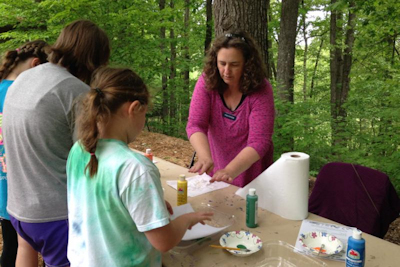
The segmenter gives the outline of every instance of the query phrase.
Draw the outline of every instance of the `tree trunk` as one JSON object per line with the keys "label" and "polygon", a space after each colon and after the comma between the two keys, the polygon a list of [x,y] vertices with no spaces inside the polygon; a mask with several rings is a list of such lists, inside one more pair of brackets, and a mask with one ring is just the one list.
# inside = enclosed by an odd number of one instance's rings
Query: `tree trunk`
{"label": "tree trunk", "polygon": [[[166,122],[169,114],[168,101],[168,96],[167,79],[167,75],[163,71],[162,78],[162,93],[163,97],[162,104],[162,118],[161,118],[164,124]],[[165,44],[166,30],[165,26],[161,26],[160,31],[160,38],[161,43],[160,45],[161,53],[164,54],[166,48]],[[165,8],[165,0],[159,0],[159,6],[160,10],[166,9]],[[165,59],[162,64],[163,68],[161,69],[166,70],[168,65],[168,58],[165,58]],[[166,133],[164,129],[162,133]],[[162,128],[165,129],[165,127]]]}
{"label": "tree trunk", "polygon": [[[352,52],[354,41],[354,33],[355,19],[356,17],[354,12],[355,4],[354,0],[349,0],[350,5],[347,24],[346,27],[342,26],[343,22],[342,20],[343,15],[337,10],[331,10],[330,32],[330,41],[331,47],[330,54],[331,60],[330,64],[331,80],[331,113],[332,121],[331,125],[332,131],[332,145],[340,145],[342,147],[346,145],[346,139],[342,134],[345,130],[347,113],[344,105],[347,100],[350,87],[350,74],[352,63]],[[332,5],[336,3],[337,0],[331,0]],[[344,50],[342,47],[341,43],[344,43]],[[343,29],[347,27],[347,31]]]}
{"label": "tree trunk", "polygon": [[183,73],[184,85],[184,91],[186,95],[186,97],[182,98],[186,101],[185,102],[183,106],[186,109],[182,111],[182,116],[187,119],[188,115],[189,111],[188,111],[190,95],[190,81],[189,79],[190,65],[189,42],[189,27],[190,11],[189,6],[190,8],[190,0],[185,0],[185,10],[184,23],[185,27],[184,34],[185,46],[184,44],[183,52],[185,60],[185,65]]}
{"label": "tree trunk", "polygon": [[[177,108],[175,98],[175,89],[176,65],[176,44],[175,37],[174,28],[170,27],[170,55],[171,53],[170,60],[170,74],[169,79],[170,83],[169,83],[170,105],[170,118],[175,118],[176,116],[176,110]],[[174,0],[170,0],[170,7],[173,11],[174,7]],[[175,24],[175,20],[173,16],[172,15],[171,21],[173,26]]]}
{"label": "tree trunk", "polygon": [[[271,80],[276,80],[277,74],[274,58],[272,51],[272,41],[273,37],[272,37],[269,32],[268,37],[268,53],[269,67],[267,64],[266,68],[268,68],[268,79]],[[272,12],[270,6],[270,1],[268,0],[268,7],[267,5],[268,13],[267,17],[268,21],[268,25],[272,19]]]}
{"label": "tree trunk", "polygon": [[294,101],[293,89],[294,79],[294,66],[295,52],[296,30],[297,21],[299,4],[299,0],[283,0],[282,5],[280,27],[279,43],[278,50],[277,75],[277,88],[279,98],[285,103],[293,103]]}
{"label": "tree trunk", "polygon": [[294,102],[294,95],[293,91],[294,81],[294,70],[295,48],[295,44],[297,32],[297,21],[299,4],[299,0],[283,0],[282,3],[279,40],[277,66],[277,88],[278,96],[282,104],[278,111],[276,123],[279,129],[279,146],[284,151],[293,151],[294,147],[294,139],[291,127],[285,126],[286,118],[289,114]]}
{"label": "tree trunk", "polygon": [[206,0],[206,32],[204,49],[204,53],[205,55],[211,43],[212,39],[212,0]]}
{"label": "tree trunk", "polygon": [[314,67],[312,79],[311,77],[311,81],[310,92],[309,97],[312,98],[313,96],[313,91],[315,82],[316,74],[321,53],[324,41],[323,37],[322,39],[321,37],[321,42],[318,50]]}
{"label": "tree trunk", "polygon": [[[304,42],[304,46],[303,65],[303,98],[305,102],[307,99],[307,67],[308,47],[308,41],[307,30],[306,15],[304,12],[302,15],[302,29]],[[305,8],[304,4],[304,0],[302,0],[302,6],[303,10]]]}
{"label": "tree trunk", "polygon": [[214,0],[213,6],[214,14],[214,23],[215,37],[227,32],[244,31],[250,34],[255,40],[259,46],[261,54],[267,69],[267,77],[271,76],[269,72],[270,68],[268,49],[268,30],[267,7],[269,4],[269,0],[254,0],[250,1],[234,0],[227,1],[223,0]]}

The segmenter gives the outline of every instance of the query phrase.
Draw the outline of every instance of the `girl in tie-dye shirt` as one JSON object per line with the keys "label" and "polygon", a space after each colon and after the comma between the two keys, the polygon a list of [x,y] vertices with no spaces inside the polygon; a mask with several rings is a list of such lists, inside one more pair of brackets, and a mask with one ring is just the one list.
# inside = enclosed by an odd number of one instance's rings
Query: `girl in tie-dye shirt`
{"label": "girl in tie-dye shirt", "polygon": [[161,252],[167,251],[179,243],[188,228],[199,222],[209,219],[212,214],[206,213],[188,213],[170,222],[168,211],[172,212],[170,205],[164,201],[159,171],[154,164],[142,155],[131,150],[128,146],[141,131],[144,125],[149,95],[148,91],[141,78],[128,69],[103,68],[95,72],[90,91],[84,98],[78,122],[78,141],[71,150],[67,162],[68,189],[69,231],[68,256],[72,267],[83,266],[87,267],[161,266]]}

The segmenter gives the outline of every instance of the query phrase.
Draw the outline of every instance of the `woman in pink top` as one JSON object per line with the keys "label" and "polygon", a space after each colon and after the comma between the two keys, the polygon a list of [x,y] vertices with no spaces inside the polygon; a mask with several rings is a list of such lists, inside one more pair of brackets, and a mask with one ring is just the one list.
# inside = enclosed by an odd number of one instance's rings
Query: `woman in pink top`
{"label": "woman in pink top", "polygon": [[273,147],[272,138],[275,112],[274,107],[272,87],[266,79],[265,68],[256,44],[247,34],[242,32],[237,34],[228,33],[216,39],[209,50],[203,73],[196,84],[191,101],[188,124],[186,129],[189,139],[197,154],[198,160],[189,171],[201,174],[207,171],[212,177],[212,181],[224,181],[242,187],[249,183],[267,168],[273,162]]}

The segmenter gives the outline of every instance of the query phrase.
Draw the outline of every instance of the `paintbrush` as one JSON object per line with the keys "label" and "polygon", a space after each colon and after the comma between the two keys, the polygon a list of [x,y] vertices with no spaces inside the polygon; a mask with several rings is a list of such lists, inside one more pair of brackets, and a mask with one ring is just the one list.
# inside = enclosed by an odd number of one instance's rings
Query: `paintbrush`
{"label": "paintbrush", "polygon": [[245,248],[241,248],[227,247],[215,245],[210,245],[210,247],[224,249],[239,251],[247,252],[251,252],[251,250]]}

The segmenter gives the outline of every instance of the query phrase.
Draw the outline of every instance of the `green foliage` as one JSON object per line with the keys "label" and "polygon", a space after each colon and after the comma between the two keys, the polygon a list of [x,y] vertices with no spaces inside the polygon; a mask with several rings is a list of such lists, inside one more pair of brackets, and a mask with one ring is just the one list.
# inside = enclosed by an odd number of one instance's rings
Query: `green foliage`
{"label": "green foliage", "polygon": [[[313,23],[315,27],[309,32],[316,37],[309,46],[307,73],[308,77],[312,77],[318,48],[323,38],[325,40],[318,68],[315,74],[316,83],[311,95],[310,83],[306,85],[308,98],[304,99],[303,90],[303,72],[302,68],[304,52],[304,46],[298,46],[296,56],[295,103],[286,117],[288,118],[287,126],[277,130],[290,132],[295,140],[295,150],[308,153],[311,157],[310,171],[317,173],[320,168],[328,162],[337,161],[359,164],[385,172],[390,178],[398,193],[400,193],[400,171],[399,160],[400,138],[398,134],[400,130],[400,119],[399,114],[400,102],[398,84],[400,74],[398,53],[399,49],[400,17],[400,6],[398,1],[357,1],[356,16],[357,14],[356,37],[352,54],[353,60],[349,97],[345,105],[347,115],[342,124],[344,130],[338,134],[343,142],[336,146],[332,146],[331,139],[329,49],[329,17]],[[330,6],[326,3],[326,10],[337,9],[345,13],[348,11],[346,1],[338,1],[335,6]],[[275,145],[278,155],[281,153],[279,145]],[[279,144],[279,139],[274,142]],[[291,127],[297,125],[296,129]]]}
{"label": "green foliage", "polygon": [[[400,2],[396,0],[356,0],[356,24],[349,98],[345,104],[347,114],[342,123],[344,130],[338,133],[342,141],[340,145],[332,146],[330,102],[329,10],[340,10],[344,15],[340,25],[346,26],[346,19],[349,8],[348,1],[338,0],[333,6],[329,0],[305,0],[300,12],[309,18],[312,11],[321,9],[326,16],[313,20],[307,19],[308,50],[306,54],[302,40],[303,36],[299,31],[296,49],[294,104],[284,105],[276,98],[276,124],[274,137],[275,159],[289,150],[305,152],[311,156],[310,167],[311,174],[316,175],[324,164],[334,161],[351,162],[380,170],[388,174],[400,194],[400,111],[400,93],[398,82],[400,78],[399,38],[400,30]],[[61,0],[57,1],[49,0],[0,0],[0,29],[10,28],[0,33],[0,52],[15,48],[28,40],[43,39],[51,43],[55,41],[61,29],[67,24],[77,19],[90,19],[106,30],[112,45],[111,65],[130,67],[146,80],[153,96],[152,107],[148,113],[147,125],[151,130],[186,139],[185,130],[190,99],[196,81],[201,73],[204,55],[205,21],[205,1],[189,1],[189,27],[184,25],[185,0],[174,0],[172,8],[168,0],[164,9],[160,11],[159,0]],[[281,1],[271,1],[269,32],[272,45],[270,54],[275,63],[277,55]],[[284,147],[283,138],[293,138],[293,148]],[[190,74],[189,84],[185,83],[183,72],[188,70]],[[303,90],[304,73],[307,77],[305,94]],[[165,38],[160,38],[161,28],[165,28]],[[171,46],[176,49],[175,59],[171,52]],[[303,58],[307,58],[307,66],[303,69]],[[163,89],[162,77],[168,80]],[[189,50],[189,59],[185,56]],[[322,49],[319,55],[321,42]]]}

